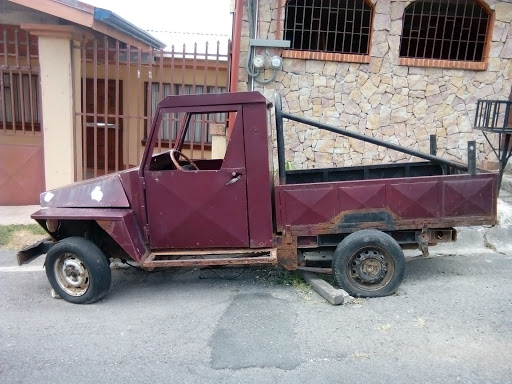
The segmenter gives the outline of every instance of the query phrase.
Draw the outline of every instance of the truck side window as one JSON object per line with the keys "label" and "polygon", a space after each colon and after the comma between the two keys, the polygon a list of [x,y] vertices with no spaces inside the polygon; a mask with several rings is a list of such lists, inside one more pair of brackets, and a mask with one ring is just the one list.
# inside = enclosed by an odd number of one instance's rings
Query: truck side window
{"label": "truck side window", "polygon": [[[221,169],[226,150],[226,130],[227,125],[226,121],[228,113],[224,112],[202,113],[186,113],[168,112],[162,111],[160,125],[158,132],[158,138],[153,152],[150,170],[172,170],[176,168],[172,163],[169,155],[170,149],[175,149],[193,161],[199,170],[217,170]],[[196,169],[182,156],[178,161],[184,170]]]}

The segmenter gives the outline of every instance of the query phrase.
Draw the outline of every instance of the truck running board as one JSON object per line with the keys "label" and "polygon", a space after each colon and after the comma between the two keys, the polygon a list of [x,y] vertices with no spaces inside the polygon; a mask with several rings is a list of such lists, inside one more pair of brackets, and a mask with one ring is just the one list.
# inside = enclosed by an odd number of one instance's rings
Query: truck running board
{"label": "truck running board", "polygon": [[220,250],[198,251],[189,250],[166,252],[156,252],[152,253],[143,261],[141,266],[146,269],[166,267],[190,267],[213,266],[229,266],[252,265],[277,265],[277,248],[267,248],[255,250],[239,249]]}

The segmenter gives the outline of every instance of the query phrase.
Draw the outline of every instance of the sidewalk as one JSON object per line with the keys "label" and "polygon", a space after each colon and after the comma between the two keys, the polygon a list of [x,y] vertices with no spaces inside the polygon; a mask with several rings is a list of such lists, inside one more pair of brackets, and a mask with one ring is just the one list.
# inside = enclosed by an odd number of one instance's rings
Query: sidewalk
{"label": "sidewalk", "polygon": [[446,243],[431,247],[429,247],[430,254],[435,255],[457,255],[466,254],[499,252],[499,253],[512,255],[512,196],[502,193],[502,197],[498,199],[498,225],[492,227],[486,226],[464,227],[457,228],[457,241],[452,243]]}
{"label": "sidewalk", "polygon": [[40,205],[30,205],[26,206],[0,206],[0,225],[26,224],[38,224],[30,218],[30,215],[40,209]]}

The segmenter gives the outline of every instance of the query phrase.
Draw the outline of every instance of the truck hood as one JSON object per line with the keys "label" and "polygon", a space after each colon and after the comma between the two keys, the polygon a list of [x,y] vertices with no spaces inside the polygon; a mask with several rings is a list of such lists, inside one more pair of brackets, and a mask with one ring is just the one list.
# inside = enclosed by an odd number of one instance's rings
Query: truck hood
{"label": "truck hood", "polygon": [[40,203],[41,207],[63,207],[86,208],[96,208],[100,207],[107,208],[125,208],[130,206],[130,205],[120,179],[120,172],[72,184],[56,189],[44,192],[40,196]]}

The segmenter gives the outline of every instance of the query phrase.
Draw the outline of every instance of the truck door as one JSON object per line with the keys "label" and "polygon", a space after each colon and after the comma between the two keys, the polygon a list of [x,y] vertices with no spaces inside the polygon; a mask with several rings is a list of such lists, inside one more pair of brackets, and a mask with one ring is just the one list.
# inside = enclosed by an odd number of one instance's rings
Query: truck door
{"label": "truck door", "polygon": [[[144,173],[146,204],[150,249],[188,249],[249,247],[247,204],[247,179],[244,154],[242,116],[242,110],[231,114],[236,116],[232,132],[224,158],[192,160],[198,169],[194,168],[184,157],[170,151],[164,151],[151,157]],[[181,140],[177,137],[177,150],[187,157],[192,157],[186,145],[187,141],[193,142],[199,127],[212,117],[212,113],[201,114],[197,113],[189,113],[189,120],[184,123],[186,132]],[[171,154],[178,158],[181,169],[176,169],[171,160]],[[165,131],[166,123],[161,118],[156,120]],[[158,148],[158,140],[153,140],[153,147]],[[168,129],[172,129],[172,125],[167,124]],[[172,134],[167,133],[171,141]]]}

